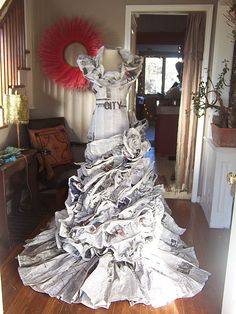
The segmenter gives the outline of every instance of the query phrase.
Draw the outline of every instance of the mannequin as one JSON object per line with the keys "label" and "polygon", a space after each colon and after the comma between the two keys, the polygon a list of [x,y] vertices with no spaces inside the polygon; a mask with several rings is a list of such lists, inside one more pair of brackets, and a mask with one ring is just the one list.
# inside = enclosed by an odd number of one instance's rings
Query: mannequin
{"label": "mannequin", "polygon": [[105,72],[116,71],[120,72],[119,71],[122,63],[122,59],[119,53],[116,49],[110,49],[104,48],[102,59],[102,64],[105,70]]}

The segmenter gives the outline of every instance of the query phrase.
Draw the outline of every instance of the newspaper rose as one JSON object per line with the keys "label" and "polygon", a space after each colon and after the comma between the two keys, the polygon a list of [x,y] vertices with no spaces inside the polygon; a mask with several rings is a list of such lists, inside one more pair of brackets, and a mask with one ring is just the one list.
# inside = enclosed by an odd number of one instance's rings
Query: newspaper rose
{"label": "newspaper rose", "polygon": [[136,129],[132,128],[128,129],[130,130],[124,132],[123,139],[123,145],[124,143],[123,152],[124,156],[129,160],[135,161],[142,157],[150,148],[150,144],[147,140],[143,140],[140,134]]}

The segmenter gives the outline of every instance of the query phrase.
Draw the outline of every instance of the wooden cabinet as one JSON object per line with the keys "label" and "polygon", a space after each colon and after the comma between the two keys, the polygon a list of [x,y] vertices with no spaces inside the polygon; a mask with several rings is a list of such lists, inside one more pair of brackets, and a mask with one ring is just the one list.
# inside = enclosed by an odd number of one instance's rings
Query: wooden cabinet
{"label": "wooden cabinet", "polygon": [[36,150],[32,149],[31,148],[18,157],[16,161],[6,164],[0,167],[0,238],[1,242],[5,245],[10,245],[10,235],[8,223],[8,214],[9,216],[8,202],[12,202],[11,210],[14,211],[18,209],[17,206],[19,206],[21,192],[25,187],[30,194],[32,209],[33,210],[37,209],[38,204],[37,171],[37,167]]}
{"label": "wooden cabinet", "polygon": [[228,172],[236,172],[236,148],[220,147],[215,146],[211,139],[204,138],[204,151],[203,158],[202,179],[201,196],[200,203],[202,207],[210,228],[229,228],[231,223],[233,200],[233,194],[231,190],[232,188],[227,182],[227,176]]}
{"label": "wooden cabinet", "polygon": [[176,155],[177,141],[178,120],[179,116],[179,107],[173,107],[168,106],[164,107],[158,107],[157,112],[156,120],[155,135],[155,144],[156,152],[161,154],[163,155],[174,156]]}

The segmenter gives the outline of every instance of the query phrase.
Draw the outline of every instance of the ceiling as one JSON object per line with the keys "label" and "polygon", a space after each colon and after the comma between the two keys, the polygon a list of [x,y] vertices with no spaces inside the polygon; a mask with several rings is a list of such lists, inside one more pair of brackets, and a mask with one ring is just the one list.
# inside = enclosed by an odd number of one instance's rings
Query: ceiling
{"label": "ceiling", "polygon": [[173,56],[181,55],[183,49],[187,19],[187,15],[176,15],[142,14],[135,17],[137,24],[137,39],[136,46],[138,54],[147,55],[164,55],[162,54]]}
{"label": "ceiling", "polygon": [[186,27],[187,17],[187,15],[173,15],[165,14],[167,15],[153,14],[143,14],[139,15],[136,15],[137,28],[137,32],[184,32]]}

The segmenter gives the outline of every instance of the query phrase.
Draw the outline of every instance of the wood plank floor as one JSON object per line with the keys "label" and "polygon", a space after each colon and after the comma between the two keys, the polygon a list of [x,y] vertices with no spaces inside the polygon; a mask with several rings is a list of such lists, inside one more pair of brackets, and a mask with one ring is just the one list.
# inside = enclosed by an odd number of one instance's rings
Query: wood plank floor
{"label": "wood plank floor", "polygon": [[71,313],[90,314],[182,314],[221,314],[221,309],[222,297],[229,236],[229,230],[209,229],[202,210],[198,204],[193,204],[187,200],[167,200],[173,212],[173,216],[179,226],[187,228],[183,238],[189,245],[194,245],[200,263],[200,267],[212,273],[204,288],[199,294],[192,298],[184,299],[179,299],[172,303],[164,307],[156,309],[141,304],[139,305],[131,306],[126,302],[116,302],[111,305],[109,309],[102,309],[93,310],[78,304],[68,304],[41,293],[36,292],[29,287],[23,286],[17,272],[17,263],[16,256],[22,249],[21,245],[12,250],[10,254],[1,267],[4,313],[9,314],[52,314],[50,313],[61,314]]}

